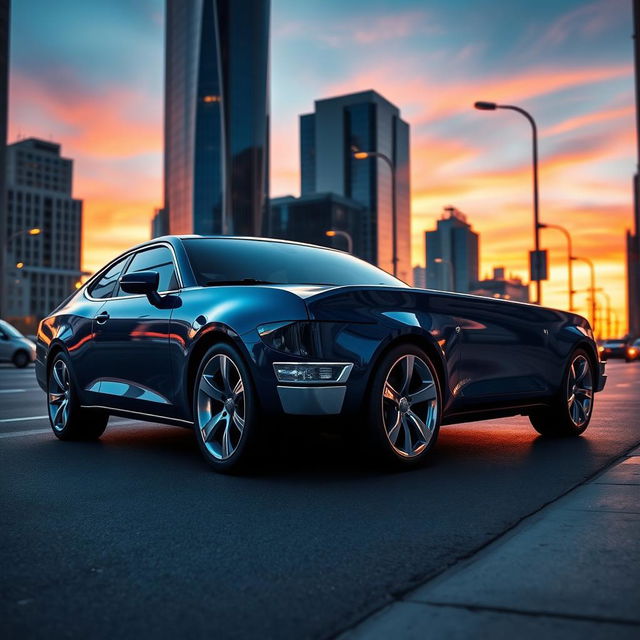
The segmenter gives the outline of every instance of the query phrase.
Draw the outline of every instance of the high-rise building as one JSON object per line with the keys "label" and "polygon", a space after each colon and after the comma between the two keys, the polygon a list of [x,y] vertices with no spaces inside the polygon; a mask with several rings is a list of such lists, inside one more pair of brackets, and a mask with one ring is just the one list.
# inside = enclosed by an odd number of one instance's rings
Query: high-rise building
{"label": "high-rise building", "polygon": [[262,235],[264,214],[268,201],[268,178],[269,96],[268,92],[269,0],[166,0],[165,80],[165,154],[164,161],[165,183],[164,206],[168,216],[168,232],[175,233]]}
{"label": "high-rise building", "polygon": [[[7,245],[8,267],[6,271],[7,301],[6,317],[26,329],[33,331],[38,320],[48,313],[71,293],[83,274],[81,268],[82,201],[72,197],[73,160],[61,157],[59,144],[32,138],[28,138],[7,146]],[[28,230],[38,230],[37,235],[32,235]]]}
{"label": "high-rise building", "polygon": [[154,214],[151,220],[151,238],[155,238],[169,234],[168,225],[168,218],[166,209],[162,208],[155,209]]}
{"label": "high-rise building", "polygon": [[401,119],[399,109],[375,91],[371,90],[317,101],[314,113],[302,115],[300,121],[301,192],[303,196],[313,193],[335,193],[353,200],[366,207],[359,242],[363,258],[389,272],[393,272],[392,172],[386,161],[380,157],[354,158],[354,150],[384,154],[395,167],[397,227],[397,276],[403,280],[411,281],[410,244],[410,186],[409,125]]}
{"label": "high-rise building", "polygon": [[426,287],[432,289],[452,291],[465,293],[471,291],[478,278],[479,250],[479,235],[473,231],[465,215],[453,207],[446,207],[441,217],[438,221],[436,230],[426,232]]}
{"label": "high-rise building", "polygon": [[8,68],[10,24],[10,0],[0,0],[0,319],[4,316],[6,311],[5,288],[5,279],[3,275],[6,271],[4,248],[7,240],[6,166],[7,121],[8,103]]}
{"label": "high-rise building", "polygon": [[470,293],[477,295],[518,301],[523,302],[529,302],[529,286],[523,283],[520,278],[512,277],[506,278],[504,267],[495,267],[493,270],[493,277],[482,280],[473,284],[473,287]]}
{"label": "high-rise building", "polygon": [[417,288],[426,288],[426,268],[419,265],[413,266],[413,286]]}
{"label": "high-rise building", "polygon": [[[353,255],[361,257],[361,232],[363,216],[365,212],[364,206],[350,199],[331,193],[303,195],[299,199],[292,196],[271,199],[271,224],[269,236],[272,237],[336,248],[345,251],[352,250]],[[328,236],[326,231],[336,231],[336,235]]]}

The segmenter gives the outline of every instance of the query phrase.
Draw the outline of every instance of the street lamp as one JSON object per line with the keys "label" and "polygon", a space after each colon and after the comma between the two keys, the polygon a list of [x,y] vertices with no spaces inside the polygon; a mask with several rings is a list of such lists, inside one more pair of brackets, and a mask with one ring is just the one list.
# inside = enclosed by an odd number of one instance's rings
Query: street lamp
{"label": "street lamp", "polygon": [[451,285],[451,291],[455,291],[455,279],[453,265],[450,261],[439,257],[434,259],[434,262],[438,264],[448,265],[449,272]]}
{"label": "street lamp", "polygon": [[593,324],[593,330],[596,334],[596,296],[595,273],[595,268],[593,262],[589,259],[584,257],[572,256],[572,261],[580,261],[585,263],[589,266],[590,270],[590,286],[591,308],[591,316]]}
{"label": "street lamp", "polygon": [[16,232],[7,238],[6,242],[7,244],[16,237],[21,235],[26,234],[33,236],[40,235],[41,233],[41,229],[36,227],[33,228],[25,229]]}
{"label": "street lamp", "polygon": [[353,151],[353,157],[358,160],[370,158],[378,158],[386,162],[390,169],[392,181],[392,257],[393,275],[397,277],[397,265],[398,261],[397,250],[397,220],[396,197],[396,169],[395,164],[388,156],[383,153],[375,151],[362,151],[357,149]]}
{"label": "street lamp", "polygon": [[[539,269],[540,264],[539,260],[540,254],[539,229],[540,231],[539,218],[538,170],[538,156],[537,127],[534,118],[526,111],[519,107],[511,105],[500,105],[493,102],[479,101],[474,104],[475,109],[486,111],[500,109],[505,109],[515,111],[524,116],[530,123],[532,130],[532,150],[533,172],[533,191],[534,213],[534,233],[535,259]],[[538,279],[536,279],[536,303],[541,304],[541,280],[539,279],[540,273],[537,273]]]}
{"label": "street lamp", "polygon": [[555,229],[563,233],[567,240],[568,252],[567,256],[568,278],[569,302],[568,311],[574,312],[573,299],[574,292],[573,287],[572,250],[572,241],[570,233],[566,228],[559,225],[542,223],[539,223],[539,229]]}
{"label": "street lamp", "polygon": [[340,230],[331,229],[326,231],[325,234],[328,237],[335,237],[337,236],[345,238],[347,245],[347,250],[349,254],[353,254],[353,241],[352,237],[348,232]]}

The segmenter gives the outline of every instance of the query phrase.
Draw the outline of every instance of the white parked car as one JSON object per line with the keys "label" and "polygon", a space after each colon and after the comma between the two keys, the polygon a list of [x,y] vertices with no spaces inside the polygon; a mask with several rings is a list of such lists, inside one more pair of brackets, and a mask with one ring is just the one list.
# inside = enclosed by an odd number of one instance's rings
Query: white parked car
{"label": "white parked car", "polygon": [[0,320],[0,362],[12,362],[16,367],[21,368],[25,367],[30,363],[34,362],[36,354],[36,348],[35,344],[24,336],[14,327],[4,320]]}

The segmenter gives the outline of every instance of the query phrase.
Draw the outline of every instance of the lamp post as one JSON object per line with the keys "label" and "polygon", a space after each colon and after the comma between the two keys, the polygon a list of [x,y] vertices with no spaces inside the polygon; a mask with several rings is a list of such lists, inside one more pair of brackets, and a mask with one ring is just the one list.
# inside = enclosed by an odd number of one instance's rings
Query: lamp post
{"label": "lamp post", "polygon": [[325,232],[326,237],[337,237],[337,236],[345,238],[347,245],[347,251],[349,254],[353,254],[353,241],[352,237],[348,232],[334,229],[330,229]]}
{"label": "lamp post", "polygon": [[612,313],[611,304],[611,298],[609,294],[601,288],[598,292],[605,297],[606,301],[606,336],[609,340],[612,337],[611,332],[611,322],[612,318],[611,311]]}
{"label": "lamp post", "polygon": [[570,312],[574,311],[573,300],[574,291],[573,286],[572,252],[572,239],[570,233],[566,228],[559,225],[542,223],[539,223],[539,229],[555,229],[563,233],[567,240],[568,253],[567,254],[568,282],[568,287],[569,305],[568,309]]}
{"label": "lamp post", "polygon": [[589,259],[584,257],[572,256],[572,261],[580,261],[585,263],[589,266],[590,270],[590,287],[591,309],[591,316],[593,324],[592,330],[596,333],[596,297],[595,274],[595,268],[593,262]]}
{"label": "lamp post", "polygon": [[[33,228],[23,229],[13,233],[5,239],[5,243],[3,247],[1,247],[2,252],[3,264],[6,270],[8,264],[8,251],[9,243],[15,238],[21,235],[26,234],[33,236],[41,235],[41,229],[33,226]],[[5,305],[5,283],[4,281],[5,275],[0,273],[0,277],[3,281],[0,290],[0,317],[5,314],[6,310]]]}
{"label": "lamp post", "polygon": [[395,164],[386,154],[379,152],[354,150],[353,157],[358,160],[370,158],[378,158],[386,162],[391,172],[392,184],[392,257],[393,276],[397,276],[397,265],[398,261],[397,250],[397,220],[396,197],[396,169]]}
{"label": "lamp post", "polygon": [[[535,120],[528,112],[521,108],[513,105],[500,105],[493,102],[479,101],[474,104],[475,108],[479,110],[488,110],[505,109],[515,111],[524,116],[530,123],[532,130],[532,154],[533,176],[533,193],[534,215],[534,242],[536,261],[538,261],[540,245],[539,203],[538,180],[538,153],[537,128]],[[536,279],[536,303],[541,304],[541,280],[539,279],[540,273],[537,273],[538,279]]]}
{"label": "lamp post", "polygon": [[450,277],[451,287],[450,291],[455,291],[455,277],[454,273],[453,264],[448,260],[439,257],[434,259],[434,262],[438,264],[448,265],[449,273]]}

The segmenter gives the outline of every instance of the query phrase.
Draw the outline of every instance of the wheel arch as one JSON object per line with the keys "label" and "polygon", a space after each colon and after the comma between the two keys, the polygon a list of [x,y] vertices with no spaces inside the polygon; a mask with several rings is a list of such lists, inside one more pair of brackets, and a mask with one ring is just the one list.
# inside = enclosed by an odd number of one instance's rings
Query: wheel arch
{"label": "wheel arch", "polygon": [[368,387],[378,365],[385,356],[393,349],[404,344],[416,346],[424,351],[430,358],[436,370],[438,377],[444,407],[449,397],[449,390],[447,370],[443,355],[432,338],[428,335],[417,333],[408,333],[396,337],[385,344],[375,356],[372,362],[368,379],[367,387]]}
{"label": "wheel arch", "polygon": [[187,396],[188,405],[190,408],[192,402],[195,379],[199,366],[206,352],[214,345],[223,343],[232,347],[237,351],[250,372],[251,367],[239,336],[227,327],[221,325],[215,326],[203,331],[202,335],[196,340],[189,354],[186,370],[186,382],[185,389]]}

